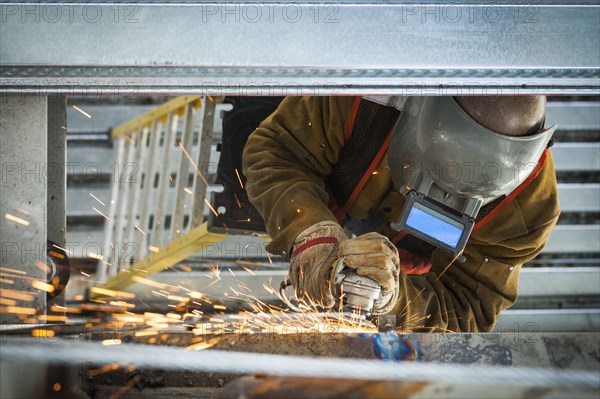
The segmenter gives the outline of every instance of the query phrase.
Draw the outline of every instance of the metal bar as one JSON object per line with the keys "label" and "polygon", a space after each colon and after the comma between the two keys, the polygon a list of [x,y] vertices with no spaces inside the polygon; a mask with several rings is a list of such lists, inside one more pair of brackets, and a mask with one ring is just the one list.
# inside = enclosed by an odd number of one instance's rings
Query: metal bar
{"label": "metal bar", "polygon": [[170,235],[170,239],[175,239],[184,233],[183,224],[185,210],[184,207],[187,200],[187,194],[185,190],[187,188],[189,171],[191,163],[188,157],[192,148],[195,124],[196,112],[196,107],[190,103],[186,105],[182,139],[179,144],[181,148],[181,154],[179,167],[176,178],[175,197],[174,206],[172,211]]}
{"label": "metal bar", "polygon": [[159,144],[162,128],[162,124],[159,119],[152,121],[152,125],[150,131],[150,141],[149,148],[146,150],[143,162],[140,166],[142,170],[143,178],[139,202],[141,203],[137,227],[134,233],[138,259],[144,257],[148,252],[146,240],[146,230],[148,230],[148,224],[150,216],[150,211],[154,204],[154,179],[157,169],[156,161],[163,154],[159,154]]}
{"label": "metal bar", "polygon": [[555,169],[558,171],[600,171],[600,143],[596,142],[597,143],[556,143],[551,150],[555,165]]}
{"label": "metal bar", "polygon": [[560,206],[561,211],[566,212],[596,212],[600,211],[600,184],[558,183],[558,190]]}
{"label": "metal bar", "polygon": [[551,126],[558,123],[560,130],[579,131],[600,131],[600,102],[575,102],[551,101],[547,103],[546,126]]}
{"label": "metal bar", "polygon": [[[66,141],[67,127],[66,96],[48,96],[47,145],[47,155],[48,163],[46,179],[47,183],[47,239],[64,248],[66,241],[66,188],[67,184],[66,173]],[[65,302],[65,293],[63,292],[47,302],[47,313],[53,305],[64,306]],[[54,311],[51,314],[64,316],[64,312]]]}
{"label": "metal bar", "polygon": [[207,181],[210,164],[211,147],[213,139],[213,128],[216,108],[216,104],[214,100],[205,98],[204,103],[204,113],[203,113],[201,134],[199,142],[199,153],[197,163],[197,167],[203,175],[199,176],[197,173],[194,182],[194,192],[191,213],[191,229],[195,228],[204,222],[205,199],[208,186]]}
{"label": "metal bar", "polygon": [[112,249],[114,242],[120,242],[112,240],[117,237],[117,230],[121,228],[119,223],[120,217],[117,211],[121,205],[119,201],[120,187],[121,185],[120,172],[124,162],[126,151],[126,141],[125,136],[115,140],[115,149],[113,155],[113,170],[115,173],[111,176],[110,185],[110,195],[108,205],[108,219],[104,221],[104,235],[103,248],[101,254],[102,258],[98,260],[96,275],[96,279],[101,282],[106,281],[109,265],[116,269],[118,256]]}
{"label": "metal bar", "polygon": [[152,345],[135,345],[105,346],[99,343],[76,342],[58,340],[54,343],[43,342],[36,345],[25,345],[12,341],[3,343],[3,360],[13,362],[20,361],[68,364],[83,362],[97,365],[112,364],[134,364],[139,367],[166,370],[186,370],[251,374],[264,374],[280,376],[351,378],[370,380],[409,381],[429,381],[472,384],[477,383],[500,383],[510,386],[570,387],[580,389],[599,389],[600,383],[596,372],[577,370],[558,370],[535,368],[503,367],[495,366],[479,367],[457,364],[442,364],[415,362],[383,362],[379,360],[328,358],[317,358],[211,350],[193,351],[182,348]]}
{"label": "metal bar", "polygon": [[146,170],[147,150],[147,141],[150,129],[146,126],[141,128],[141,132],[136,135],[135,140],[136,151],[135,152],[134,175],[130,182],[131,186],[128,194],[127,203],[127,224],[125,227],[125,232],[123,242],[125,253],[121,258],[119,263],[121,271],[124,267],[128,268],[131,261],[139,259],[139,248],[136,244],[134,236],[134,232],[137,225],[137,217],[139,213],[140,205],[140,196],[142,180],[142,176]]}
{"label": "metal bar", "polygon": [[546,332],[550,331],[555,332],[598,332],[600,329],[600,309],[529,309],[525,310],[517,309],[510,309],[502,312],[499,317],[498,321],[494,328],[495,332],[515,331],[525,333],[536,333],[542,331]]}
{"label": "metal bar", "polygon": [[571,253],[575,252],[588,253],[596,253],[600,252],[600,225],[557,225],[553,230],[547,243],[543,251],[545,253]]}
{"label": "metal bar", "polygon": [[0,183],[0,263],[3,268],[0,284],[0,291],[8,290],[21,291],[28,300],[20,300],[0,306],[0,324],[9,323],[23,323],[23,320],[35,314],[46,315],[46,292],[36,288],[31,284],[35,281],[47,283],[46,271],[37,265],[46,263],[46,246],[48,221],[47,212],[47,180],[44,175],[44,168],[48,166],[47,130],[48,126],[48,102],[46,96],[31,96],[1,95],[0,100],[0,157],[2,161],[2,179]]}
{"label": "metal bar", "polygon": [[124,123],[118,126],[112,130],[112,137],[116,138],[129,132],[140,128],[149,124],[155,120],[159,120],[171,113],[192,102],[199,100],[200,96],[179,96],[153,109],[134,119]]}
{"label": "metal bar", "polygon": [[129,195],[131,188],[131,181],[133,173],[129,172],[135,170],[135,164],[133,163],[135,158],[135,142],[133,131],[129,134],[120,138],[126,141],[125,148],[126,156],[122,165],[115,165],[116,178],[118,179],[118,196],[115,227],[114,243],[112,242],[114,254],[112,263],[113,267],[109,269],[109,276],[115,276],[120,270],[124,249],[122,244],[125,229],[129,219],[126,213]]}
{"label": "metal bar", "polygon": [[[135,278],[139,276],[145,278],[170,266],[185,259],[190,256],[211,246],[228,236],[208,232],[206,222],[200,226],[184,235],[172,241],[158,251],[150,254],[131,267],[129,271],[121,273],[100,286],[109,289],[121,290],[126,288],[135,282]],[[92,294],[92,298],[98,295]]]}
{"label": "metal bar", "polygon": [[564,295],[569,296],[600,295],[600,267],[548,267],[522,268],[519,283],[519,296],[559,296]]}
{"label": "metal bar", "polygon": [[171,112],[167,116],[166,128],[162,151],[164,154],[161,160],[159,176],[158,198],[154,212],[154,222],[152,229],[151,245],[158,248],[162,247],[162,236],[165,229],[164,225],[167,206],[166,200],[170,185],[171,169],[170,171],[171,155],[174,148],[175,144],[178,121],[179,117],[175,112]]}
{"label": "metal bar", "polygon": [[[34,92],[84,94],[91,92],[102,94],[226,94],[292,95],[373,94],[437,95],[500,93],[541,94],[596,94],[600,92],[598,60],[600,56],[599,5],[593,0],[555,2],[549,3],[539,0],[516,4],[505,2],[494,4],[472,0],[457,4],[389,2],[383,3],[374,1],[312,3],[303,1],[292,5],[265,1],[251,4],[226,3],[158,2],[130,5],[131,9],[115,14],[114,4],[95,1],[93,17],[88,3],[56,3],[61,15],[44,16],[48,6],[40,3],[3,3],[3,22],[0,28],[0,92]],[[240,39],[250,32],[259,49]],[[148,46],[170,49],[163,52],[148,51]],[[91,44],[88,37],[104,38]],[[211,38],[198,43],[197,37]],[[39,10],[35,15],[26,14],[32,10]],[[56,50],[57,42],[65,46]],[[129,29],[133,21],[137,29]]]}

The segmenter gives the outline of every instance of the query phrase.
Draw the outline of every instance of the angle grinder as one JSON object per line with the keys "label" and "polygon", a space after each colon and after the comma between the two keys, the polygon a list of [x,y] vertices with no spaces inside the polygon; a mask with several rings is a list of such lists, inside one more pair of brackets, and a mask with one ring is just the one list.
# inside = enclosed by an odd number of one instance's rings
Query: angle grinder
{"label": "angle grinder", "polygon": [[[347,266],[344,257],[337,261],[334,272],[333,285],[332,293],[338,300],[338,308],[343,309],[343,313],[364,319],[372,314],[375,300],[381,296],[381,288],[379,284],[369,277],[359,275],[352,269]],[[282,282],[279,290],[281,297],[289,308],[296,312],[303,312],[300,306],[293,303],[285,294],[285,289],[291,285],[291,280],[286,280]]]}

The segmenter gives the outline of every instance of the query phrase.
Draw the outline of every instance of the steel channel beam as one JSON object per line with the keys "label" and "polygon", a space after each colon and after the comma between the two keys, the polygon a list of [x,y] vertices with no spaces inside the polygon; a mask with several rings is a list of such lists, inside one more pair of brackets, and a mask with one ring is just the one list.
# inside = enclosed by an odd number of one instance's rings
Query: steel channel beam
{"label": "steel channel beam", "polygon": [[[34,280],[45,284],[47,279],[45,270],[39,267],[35,262],[46,262],[46,247],[48,220],[47,212],[48,178],[48,149],[47,144],[48,100],[46,96],[33,96],[1,95],[0,100],[0,157],[2,161],[2,179],[0,183],[0,262],[2,266],[0,286],[0,294],[4,299],[0,312],[0,323],[20,323],[26,315],[31,316],[36,313],[43,317],[46,313],[46,292],[33,287]],[[22,291],[21,298],[31,298],[16,300],[4,292],[10,291]]]}
{"label": "steel channel beam", "polygon": [[0,91],[26,93],[113,94],[239,94],[280,95],[303,94],[377,94],[434,95],[499,93],[510,94],[600,94],[600,33],[597,28],[600,20],[600,5],[591,0],[552,2],[533,0],[517,4],[506,1],[493,4],[465,0],[459,4],[419,3],[397,0],[384,3],[372,1],[303,2],[288,4],[264,1],[256,3],[213,2],[194,3],[183,0],[175,2],[122,3],[106,2],[80,3],[4,2],[0,4],[2,23],[0,27]]}
{"label": "steel channel beam", "polygon": [[[47,149],[48,169],[47,180],[47,239],[63,248],[66,241],[66,194],[67,190],[66,167],[66,144],[67,129],[66,96],[48,96]],[[47,303],[47,312],[54,306],[52,305],[65,306],[65,293],[63,292]],[[55,315],[59,312],[51,312]],[[64,311],[60,313],[64,316]]]}

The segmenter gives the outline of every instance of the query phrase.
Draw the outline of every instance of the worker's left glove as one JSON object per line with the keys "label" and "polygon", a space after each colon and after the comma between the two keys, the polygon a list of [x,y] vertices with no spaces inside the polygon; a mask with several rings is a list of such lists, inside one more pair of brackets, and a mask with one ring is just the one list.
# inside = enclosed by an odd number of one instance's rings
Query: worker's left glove
{"label": "worker's left glove", "polygon": [[339,258],[345,257],[345,264],[350,268],[355,269],[357,274],[371,278],[381,286],[382,292],[380,296],[375,302],[372,314],[377,315],[388,313],[393,307],[398,299],[399,291],[399,276],[400,264],[398,252],[396,248],[387,237],[377,233],[368,233],[355,238],[343,241],[340,244],[338,254]]}
{"label": "worker's left glove", "polygon": [[299,234],[293,245],[293,252],[290,263],[289,277],[295,289],[296,296],[300,301],[310,305],[319,305],[326,308],[334,307],[335,299],[332,293],[333,275],[338,258],[339,243],[348,238],[338,223],[331,221],[322,221],[311,226]]}

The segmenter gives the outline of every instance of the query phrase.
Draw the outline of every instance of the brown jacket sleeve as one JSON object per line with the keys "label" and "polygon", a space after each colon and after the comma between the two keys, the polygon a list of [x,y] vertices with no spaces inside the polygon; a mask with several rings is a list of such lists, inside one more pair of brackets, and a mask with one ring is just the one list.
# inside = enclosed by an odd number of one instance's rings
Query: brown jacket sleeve
{"label": "brown jacket sleeve", "polygon": [[472,234],[464,252],[466,262],[452,262],[452,256],[441,250],[434,251],[431,261],[432,265],[431,273],[423,275],[407,275],[401,272],[400,283],[400,293],[404,292],[393,311],[398,316],[398,324],[409,330],[420,329],[442,331],[491,331],[501,311],[510,307],[516,300],[521,266],[541,252],[558,218],[559,210],[556,180],[552,158],[549,156],[544,167],[538,177],[483,228]]}
{"label": "brown jacket sleeve", "polygon": [[336,219],[327,207],[328,195],[324,186],[324,179],[332,170],[332,165],[336,163],[344,143],[344,126],[355,97],[286,97],[277,109],[250,136],[243,152],[243,171],[248,180],[246,188],[250,200],[265,219],[266,228],[273,241],[266,248],[272,253],[280,254],[287,258],[294,240],[300,232],[318,222]]}

